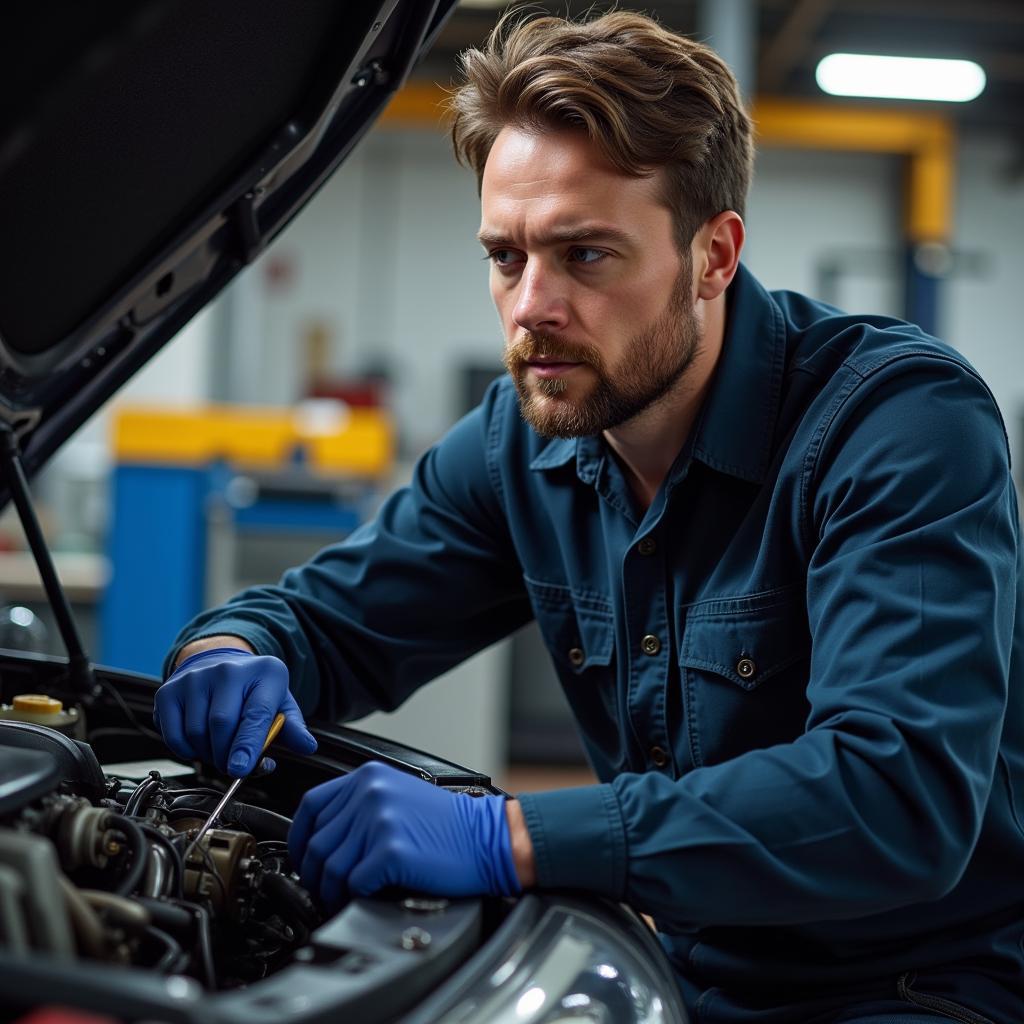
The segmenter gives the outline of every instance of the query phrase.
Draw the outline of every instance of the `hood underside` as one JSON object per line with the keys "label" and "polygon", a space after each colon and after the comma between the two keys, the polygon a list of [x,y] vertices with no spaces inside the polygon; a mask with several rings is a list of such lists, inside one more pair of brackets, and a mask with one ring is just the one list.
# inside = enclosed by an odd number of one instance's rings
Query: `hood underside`
{"label": "hood underside", "polygon": [[0,291],[0,416],[21,435],[25,468],[30,474],[117,389],[274,238],[325,182],[387,103],[439,29],[456,0],[302,0],[222,0],[209,4],[186,4],[176,0],[111,0],[101,3],[23,5],[7,19],[0,43],[0,233],[5,247]]}

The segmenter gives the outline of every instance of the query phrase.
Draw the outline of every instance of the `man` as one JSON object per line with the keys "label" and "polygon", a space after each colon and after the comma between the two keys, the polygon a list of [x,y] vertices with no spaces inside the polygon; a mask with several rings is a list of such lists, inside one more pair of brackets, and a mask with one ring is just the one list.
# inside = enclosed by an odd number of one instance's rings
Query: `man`
{"label": "man", "polygon": [[1004,430],[990,391],[960,356],[910,325],[882,317],[852,317],[793,293],[768,294],[740,264],[752,133],[730,72],[709,49],[621,11],[577,25],[550,18],[502,23],[482,51],[470,50],[454,104],[454,148],[481,180],[481,231],[510,374],[418,464],[411,485],[388,500],[376,520],[271,586],[250,590],[189,624],[168,659],[175,671],[157,694],[157,720],[171,748],[241,776],[252,769],[272,714],[289,716],[282,738],[296,752],[314,748],[299,708],[345,719],[396,705],[429,679],[536,616],[575,714],[600,784],[550,793],[470,800],[373,764],[307,793],[294,820],[289,847],[303,881],[328,906],[394,884],[450,895],[575,886],[624,900],[653,916],[696,1021],[1020,1021],[1024,984],[1024,710],[1014,622],[1019,581],[1017,513]]}

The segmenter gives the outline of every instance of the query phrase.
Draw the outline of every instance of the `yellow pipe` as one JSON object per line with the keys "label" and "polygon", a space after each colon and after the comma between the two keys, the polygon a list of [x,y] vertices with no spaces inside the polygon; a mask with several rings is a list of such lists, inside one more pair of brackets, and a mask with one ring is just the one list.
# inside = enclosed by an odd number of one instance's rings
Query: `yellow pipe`
{"label": "yellow pipe", "polygon": [[910,155],[905,206],[906,232],[909,241],[914,243],[931,242],[950,243],[953,229],[954,157],[953,148],[951,143],[948,147],[926,147]]}
{"label": "yellow pipe", "polygon": [[394,96],[382,113],[378,123],[390,127],[421,127],[441,128],[445,119],[445,107],[449,93],[436,83],[415,81],[406,83]]}
{"label": "yellow pipe", "polygon": [[[912,111],[764,97],[755,102],[752,112],[760,145],[847,151],[887,153],[908,158],[907,197],[905,207],[906,233],[910,242],[948,241],[952,230],[955,153],[955,133],[950,119],[942,115]],[[382,114],[381,123],[389,127],[426,127],[439,129],[443,126],[448,92],[434,83],[410,81],[395,96]]]}

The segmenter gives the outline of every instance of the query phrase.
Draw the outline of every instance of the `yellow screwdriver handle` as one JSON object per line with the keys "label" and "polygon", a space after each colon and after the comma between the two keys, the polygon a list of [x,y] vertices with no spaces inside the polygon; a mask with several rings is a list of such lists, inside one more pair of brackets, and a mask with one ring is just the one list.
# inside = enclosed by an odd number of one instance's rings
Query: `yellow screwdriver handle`
{"label": "yellow screwdriver handle", "polygon": [[280,732],[285,722],[285,715],[279,711],[276,715],[271,725],[261,751],[261,756],[266,753],[268,749]]}

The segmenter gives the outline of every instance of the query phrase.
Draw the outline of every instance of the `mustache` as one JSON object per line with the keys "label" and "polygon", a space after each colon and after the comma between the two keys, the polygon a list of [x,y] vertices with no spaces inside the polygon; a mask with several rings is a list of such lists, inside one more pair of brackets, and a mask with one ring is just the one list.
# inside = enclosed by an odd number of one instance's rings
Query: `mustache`
{"label": "mustache", "polygon": [[505,366],[510,370],[541,357],[551,360],[586,364],[600,369],[602,365],[601,355],[595,347],[582,343],[570,342],[556,335],[550,335],[528,332],[507,348],[504,357]]}

